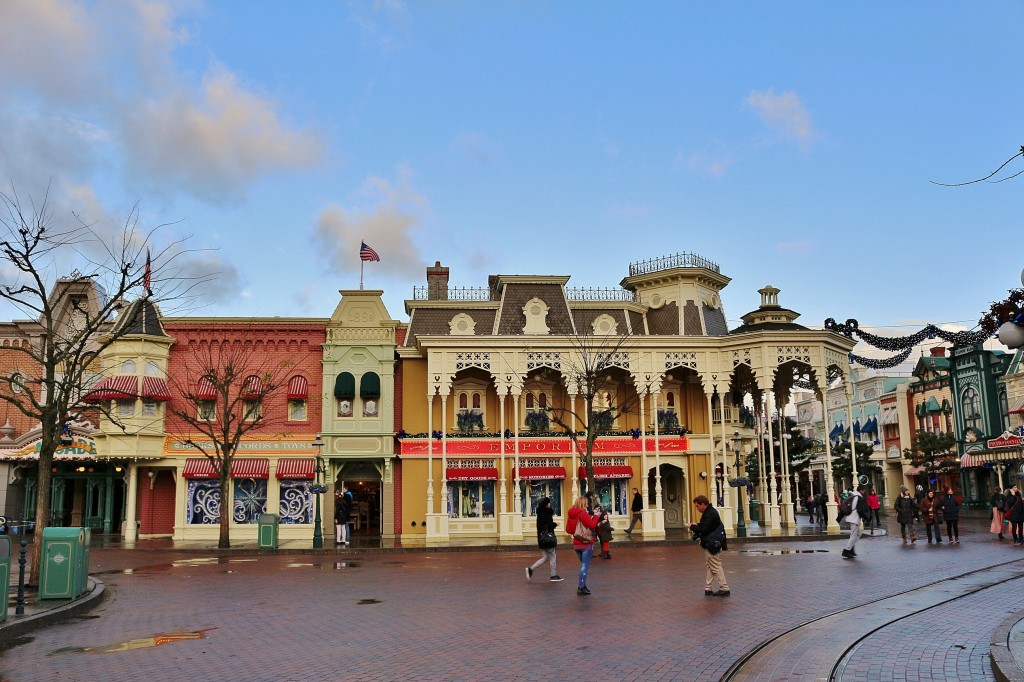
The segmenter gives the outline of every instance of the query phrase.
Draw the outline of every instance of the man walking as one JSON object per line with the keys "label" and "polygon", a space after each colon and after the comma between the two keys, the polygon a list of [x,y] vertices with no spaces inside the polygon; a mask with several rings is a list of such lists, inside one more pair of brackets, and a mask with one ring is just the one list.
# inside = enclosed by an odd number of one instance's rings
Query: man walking
{"label": "man walking", "polygon": [[637,488],[633,488],[633,497],[631,505],[631,521],[629,526],[625,531],[627,535],[631,535],[633,529],[638,522],[642,524],[642,519],[643,499]]}
{"label": "man walking", "polygon": [[[704,551],[706,566],[705,596],[709,596],[730,597],[730,589],[727,583],[721,560],[720,553],[727,549],[725,531],[718,512],[710,503],[707,497],[702,494],[693,499],[694,505],[701,514],[700,522],[689,526],[695,537],[700,540],[700,544]],[[717,579],[719,590],[713,591],[713,579]]]}
{"label": "man walking", "polygon": [[845,520],[850,524],[850,538],[845,548],[842,553],[843,558],[854,558],[857,556],[855,552],[855,546],[861,535],[861,525],[862,519],[866,517],[868,513],[868,506],[863,494],[867,487],[862,484],[857,486],[856,490],[851,493],[852,500],[850,504],[850,511]]}

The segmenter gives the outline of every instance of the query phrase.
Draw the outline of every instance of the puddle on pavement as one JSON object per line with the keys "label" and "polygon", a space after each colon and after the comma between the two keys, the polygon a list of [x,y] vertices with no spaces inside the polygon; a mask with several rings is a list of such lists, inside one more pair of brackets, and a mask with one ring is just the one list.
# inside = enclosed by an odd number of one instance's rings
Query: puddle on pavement
{"label": "puddle on pavement", "polygon": [[335,562],[330,564],[316,563],[289,563],[284,566],[288,568],[315,568],[321,570],[329,569],[334,570],[342,570],[352,568],[356,568],[361,565],[357,562],[346,561],[348,562]]}
{"label": "puddle on pavement", "polygon": [[362,599],[357,601],[357,605],[365,605],[378,604],[383,602],[377,599]]}
{"label": "puddle on pavement", "polygon": [[828,553],[829,550],[821,549],[802,550],[790,549],[779,549],[777,550],[740,550],[739,553],[749,555],[762,555],[773,556],[793,554],[803,554]]}
{"label": "puddle on pavement", "polygon": [[35,636],[21,636],[4,641],[0,641],[0,652],[2,652],[20,645],[30,643],[35,640]]}
{"label": "puddle on pavement", "polygon": [[252,558],[202,557],[178,560],[173,562],[139,567],[120,569],[115,569],[93,572],[92,575],[132,575],[141,576],[165,573],[176,568],[223,564],[254,562],[259,559]]}
{"label": "puddle on pavement", "polygon": [[160,633],[150,637],[133,639],[118,643],[93,647],[66,647],[52,651],[47,655],[56,655],[74,653],[88,653],[92,654],[113,653],[154,647],[181,641],[191,641],[205,639],[206,632],[216,628],[207,628],[202,630],[164,633]]}

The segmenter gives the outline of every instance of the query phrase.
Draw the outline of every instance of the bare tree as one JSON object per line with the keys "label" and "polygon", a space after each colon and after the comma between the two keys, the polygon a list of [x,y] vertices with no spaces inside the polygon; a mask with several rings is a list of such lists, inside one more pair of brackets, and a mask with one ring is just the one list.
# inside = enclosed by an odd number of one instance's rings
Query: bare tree
{"label": "bare tree", "polygon": [[220,480],[219,548],[230,548],[230,522],[232,515],[231,474],[234,460],[245,435],[270,432],[284,421],[284,409],[269,409],[269,404],[287,385],[289,368],[293,363],[281,360],[263,352],[250,340],[238,340],[258,334],[254,329],[252,334],[243,332],[228,338],[193,342],[184,352],[184,366],[170,379],[173,398],[170,413],[187,426],[191,432],[182,435],[181,442],[202,454],[210,463]]}
{"label": "bare tree", "polygon": [[[587,490],[595,490],[593,455],[596,438],[612,430],[616,420],[637,408],[642,393],[639,386],[632,394],[622,390],[629,372],[629,335],[599,335],[585,332],[567,337],[572,350],[572,357],[562,360],[562,374],[567,388],[575,393],[576,399],[571,404],[564,401],[544,407],[552,423],[561,428],[570,438],[587,472]],[[582,398],[582,409],[578,408],[575,402]]]}
{"label": "bare tree", "polygon": [[[942,183],[934,181],[929,181],[933,183],[941,186],[952,187],[963,186],[988,181],[1002,171],[1006,166],[1019,157],[1024,158],[1024,145],[1022,145],[1019,152],[1016,153],[1008,159],[997,168],[986,176],[965,182],[955,183]],[[1001,178],[997,180],[990,180],[994,183],[1002,182],[1016,177],[1024,173],[1024,169],[1006,177]]]}
{"label": "bare tree", "polygon": [[[112,236],[104,236],[95,225],[87,224],[77,216],[70,227],[59,226],[48,211],[46,199],[29,211],[14,191],[0,194],[0,298],[31,319],[14,322],[27,341],[4,350],[22,355],[19,365],[33,369],[5,377],[0,392],[0,398],[40,427],[35,518],[36,534],[49,526],[53,459],[64,431],[94,408],[80,400],[99,370],[97,357],[131,328],[130,321],[117,319],[121,310],[141,311],[144,306],[123,306],[130,294],[149,302],[162,295],[176,296],[181,290],[168,272],[180,244],[176,243],[150,256],[150,242],[156,229],[139,230],[139,211],[134,207],[122,226]],[[41,543],[34,543],[29,584],[38,584]],[[56,277],[57,268],[73,265],[77,267],[69,276]]]}

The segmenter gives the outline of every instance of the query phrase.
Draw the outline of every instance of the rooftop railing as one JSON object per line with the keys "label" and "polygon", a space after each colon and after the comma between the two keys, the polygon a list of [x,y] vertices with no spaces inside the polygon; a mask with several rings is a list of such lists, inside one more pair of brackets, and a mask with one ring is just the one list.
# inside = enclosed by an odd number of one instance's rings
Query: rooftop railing
{"label": "rooftop railing", "polygon": [[627,301],[631,302],[637,300],[635,292],[619,288],[579,287],[581,288],[566,288],[566,295],[569,300],[578,301]]}
{"label": "rooftop railing", "polygon": [[682,267],[693,267],[704,268],[720,274],[720,269],[718,264],[695,253],[687,252],[675,253],[677,254],[632,263],[628,266],[630,276],[646,274]]}

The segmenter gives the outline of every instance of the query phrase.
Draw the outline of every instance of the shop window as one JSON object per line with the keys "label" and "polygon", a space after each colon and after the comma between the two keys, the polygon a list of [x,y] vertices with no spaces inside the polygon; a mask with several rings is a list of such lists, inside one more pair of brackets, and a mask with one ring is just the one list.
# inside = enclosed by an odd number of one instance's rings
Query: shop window
{"label": "shop window", "polygon": [[232,514],[232,521],[237,524],[256,524],[260,514],[266,513],[267,493],[268,481],[264,478],[239,478],[233,480],[233,488],[234,496]]}
{"label": "shop window", "polygon": [[206,525],[219,523],[220,513],[220,483],[218,479],[189,479],[187,489],[186,523],[192,525]]}
{"label": "shop window", "polygon": [[307,418],[307,403],[305,399],[288,400],[288,417],[289,421],[305,421]]}
{"label": "shop window", "polygon": [[282,524],[308,524],[313,522],[313,497],[309,489],[311,481],[303,479],[280,479],[280,500],[279,513]]}
{"label": "shop window", "polygon": [[522,507],[521,512],[523,516],[536,517],[539,501],[545,497],[550,498],[553,511],[556,516],[560,516],[562,512],[562,498],[561,494],[563,479],[552,479],[550,480],[520,481]]}
{"label": "shop window", "polygon": [[197,400],[196,402],[198,417],[199,419],[209,421],[216,421],[216,400]]}
{"label": "shop window", "polygon": [[450,518],[494,518],[494,497],[495,481],[448,481],[448,514]]}
{"label": "shop window", "polygon": [[[595,505],[599,504],[605,509],[616,515],[623,515],[628,513],[628,505],[629,479],[597,479],[595,483]],[[580,481],[581,487],[581,494],[585,494],[587,481],[584,479]]]}

